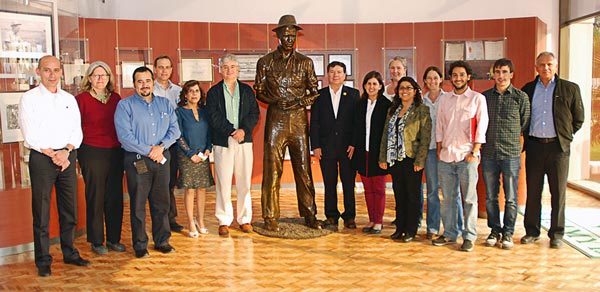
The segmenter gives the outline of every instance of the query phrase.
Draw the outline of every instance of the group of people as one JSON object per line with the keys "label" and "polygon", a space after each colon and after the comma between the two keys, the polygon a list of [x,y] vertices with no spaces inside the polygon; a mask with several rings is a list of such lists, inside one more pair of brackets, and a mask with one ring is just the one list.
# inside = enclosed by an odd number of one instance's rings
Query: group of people
{"label": "group of people", "polygon": [[[20,123],[27,148],[31,149],[29,165],[31,179],[35,261],[40,276],[49,276],[51,262],[48,228],[51,191],[55,186],[59,215],[61,247],[65,264],[89,266],[73,245],[77,202],[75,160],[79,160],[85,184],[87,239],[94,253],[123,252],[127,248],[120,242],[123,211],[122,175],[125,170],[130,206],[130,216],[134,254],[138,258],[149,256],[146,228],[146,201],[149,205],[154,249],[165,254],[176,250],[168,243],[172,232],[187,229],[189,238],[208,233],[204,221],[205,188],[215,185],[216,195],[215,214],[219,222],[218,234],[226,237],[235,218],[242,232],[252,232],[251,178],[253,159],[252,134],[260,116],[257,99],[267,104],[262,189],[262,216],[267,230],[278,231],[280,182],[285,151],[289,149],[296,186],[299,212],[309,228],[338,227],[339,218],[343,219],[345,228],[356,229],[354,181],[358,171],[364,186],[369,222],[361,231],[371,234],[380,234],[383,226],[386,175],[391,174],[396,207],[394,240],[409,242],[415,238],[423,215],[422,175],[425,171],[427,191],[427,237],[435,245],[455,244],[462,235],[462,251],[472,251],[477,237],[477,167],[481,162],[486,189],[486,205],[491,232],[486,241],[486,245],[511,249],[517,209],[517,187],[523,138],[527,152],[527,199],[523,245],[539,240],[542,187],[547,174],[552,198],[551,247],[559,248],[564,231],[564,211],[570,140],[583,123],[583,107],[578,85],[557,77],[557,63],[553,53],[543,52],[536,59],[538,77],[519,91],[511,85],[514,68],[510,59],[499,59],[493,66],[495,86],[481,94],[470,89],[471,67],[464,60],[451,63],[448,73],[454,90],[445,93],[440,86],[444,78],[440,69],[432,66],[426,69],[423,78],[427,94],[407,72],[404,58],[393,58],[388,65],[392,82],[386,86],[380,72],[372,71],[366,74],[362,83],[362,92],[344,85],[347,65],[336,61],[327,65],[328,87],[318,90],[312,60],[294,50],[297,33],[301,28],[292,15],[284,15],[274,30],[281,43],[277,49],[259,59],[254,89],[238,80],[240,68],[235,55],[228,54],[219,59],[219,69],[223,79],[205,94],[197,80],[186,81],[181,88],[170,80],[174,64],[168,56],[159,56],[154,62],[155,72],[144,66],[133,71],[135,94],[123,100],[115,90],[114,74],[106,63],[98,61],[90,65],[81,84],[82,93],[75,98],[60,88],[61,64],[57,57],[47,56],[40,59],[36,72],[41,78],[40,85],[24,94],[20,103]],[[310,148],[319,160],[324,182],[324,222],[318,221],[310,162]],[[174,191],[175,185],[183,189],[187,226],[181,226],[175,220],[177,213]],[[506,200],[504,218],[501,224],[498,198],[501,176]],[[337,210],[337,176],[342,182],[344,211]],[[235,175],[237,202],[235,216],[231,199],[232,180]],[[211,152],[214,158],[214,180],[208,159]],[[439,237],[441,219],[445,231]],[[438,191],[440,187],[443,195],[441,206]]]}

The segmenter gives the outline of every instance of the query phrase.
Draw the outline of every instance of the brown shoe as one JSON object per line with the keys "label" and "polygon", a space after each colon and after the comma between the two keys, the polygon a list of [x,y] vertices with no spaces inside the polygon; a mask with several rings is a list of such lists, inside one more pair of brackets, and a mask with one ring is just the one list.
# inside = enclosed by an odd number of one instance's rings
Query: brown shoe
{"label": "brown shoe", "polygon": [[264,219],[265,221],[265,228],[270,231],[279,231],[279,228],[278,223],[276,219]]}
{"label": "brown shoe", "polygon": [[316,218],[316,216],[306,216],[305,219],[305,223],[309,228],[316,229],[322,229],[322,225]]}
{"label": "brown shoe", "polygon": [[354,219],[346,219],[345,221],[344,219],[344,224],[345,228],[352,229],[356,229],[357,227],[357,226]]}
{"label": "brown shoe", "polygon": [[324,222],[323,220],[323,224],[326,226],[330,226],[331,225],[336,227],[336,229],[339,224],[339,219],[335,219],[330,217],[331,218],[327,218]]}
{"label": "brown shoe", "polygon": [[253,229],[252,225],[248,223],[245,223],[240,225],[241,230],[245,233],[250,233],[254,230]]}
{"label": "brown shoe", "polygon": [[229,227],[226,225],[220,225],[218,231],[219,235],[222,236],[228,236],[229,234]]}

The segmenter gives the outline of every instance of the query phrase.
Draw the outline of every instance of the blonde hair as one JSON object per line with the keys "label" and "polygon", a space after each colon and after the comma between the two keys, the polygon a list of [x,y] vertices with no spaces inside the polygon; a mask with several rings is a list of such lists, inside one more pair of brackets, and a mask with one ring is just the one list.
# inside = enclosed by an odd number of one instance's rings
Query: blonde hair
{"label": "blonde hair", "polygon": [[93,74],[94,70],[100,67],[104,69],[109,78],[109,81],[106,86],[106,90],[111,93],[114,92],[115,84],[114,77],[110,68],[105,62],[100,61],[96,61],[91,64],[86,71],[84,77],[81,82],[80,86],[82,91],[89,92],[92,90],[92,86],[88,78]]}

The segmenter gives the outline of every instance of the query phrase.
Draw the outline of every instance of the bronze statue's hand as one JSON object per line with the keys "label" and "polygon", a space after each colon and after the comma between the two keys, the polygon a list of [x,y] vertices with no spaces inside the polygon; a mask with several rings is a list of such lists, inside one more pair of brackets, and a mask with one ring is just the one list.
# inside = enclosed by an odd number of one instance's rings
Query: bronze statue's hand
{"label": "bronze statue's hand", "polygon": [[281,109],[286,110],[295,109],[300,108],[300,104],[295,100],[288,100],[280,99],[277,104]]}

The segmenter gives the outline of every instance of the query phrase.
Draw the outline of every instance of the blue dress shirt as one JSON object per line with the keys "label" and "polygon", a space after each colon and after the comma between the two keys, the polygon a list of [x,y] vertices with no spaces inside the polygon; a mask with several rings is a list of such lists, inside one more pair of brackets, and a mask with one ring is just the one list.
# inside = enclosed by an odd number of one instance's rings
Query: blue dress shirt
{"label": "blue dress shirt", "polygon": [[180,131],[178,125],[177,118],[173,108],[167,98],[153,95],[152,102],[148,103],[136,93],[133,95],[119,101],[115,114],[115,125],[118,138],[124,150],[137,153],[146,156],[150,153],[151,147],[162,143],[165,149],[170,147],[180,136]]}
{"label": "blue dress shirt", "polygon": [[540,138],[552,138],[557,137],[556,131],[554,126],[553,107],[553,97],[556,84],[555,77],[549,83],[546,88],[540,80],[538,80],[534,92],[531,104],[531,115],[529,135]]}

